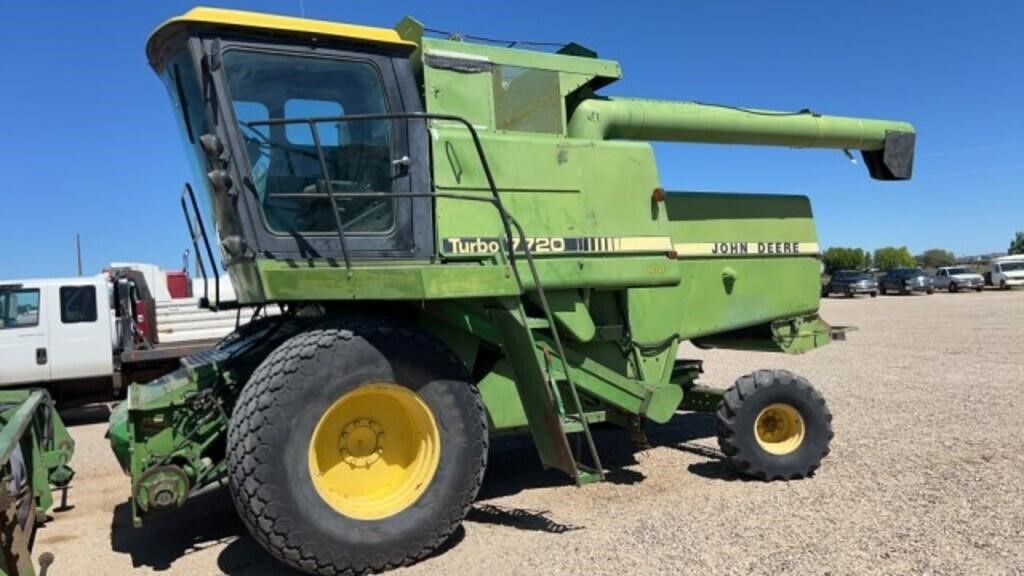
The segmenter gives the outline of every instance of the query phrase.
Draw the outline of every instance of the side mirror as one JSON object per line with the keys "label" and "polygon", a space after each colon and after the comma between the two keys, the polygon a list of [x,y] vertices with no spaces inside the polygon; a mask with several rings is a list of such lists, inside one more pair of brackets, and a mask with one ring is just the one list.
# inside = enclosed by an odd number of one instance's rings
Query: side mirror
{"label": "side mirror", "polygon": [[209,158],[219,158],[224,150],[224,146],[220,139],[213,133],[205,133],[199,137],[201,146]]}

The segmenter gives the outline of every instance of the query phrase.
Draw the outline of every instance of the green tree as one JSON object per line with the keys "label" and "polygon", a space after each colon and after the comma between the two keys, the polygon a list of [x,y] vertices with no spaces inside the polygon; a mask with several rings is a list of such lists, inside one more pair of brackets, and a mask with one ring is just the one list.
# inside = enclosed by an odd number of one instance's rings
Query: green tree
{"label": "green tree", "polygon": [[1017,231],[1014,239],[1012,240],[1008,249],[1008,254],[1024,254],[1024,231]]}
{"label": "green tree", "polygon": [[874,262],[875,266],[882,270],[887,271],[895,268],[916,266],[917,262],[906,246],[898,247],[889,246],[876,249],[874,253]]}
{"label": "green tree", "polygon": [[854,269],[865,269],[871,266],[871,255],[866,251],[860,248],[832,247],[825,251],[822,257],[825,267],[826,273],[831,274],[839,270]]}
{"label": "green tree", "polygon": [[946,266],[952,266],[957,262],[954,253],[946,250],[935,248],[926,251],[916,257],[919,265],[926,268],[936,268]]}

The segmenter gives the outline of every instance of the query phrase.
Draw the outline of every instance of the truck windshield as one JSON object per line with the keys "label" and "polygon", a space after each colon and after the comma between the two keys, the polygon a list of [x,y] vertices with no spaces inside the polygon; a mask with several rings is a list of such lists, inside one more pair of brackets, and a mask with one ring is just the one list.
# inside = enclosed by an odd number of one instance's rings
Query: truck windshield
{"label": "truck windshield", "polygon": [[[392,191],[392,133],[391,120],[337,121],[339,116],[388,112],[379,71],[369,62],[234,50],[228,50],[223,58],[234,112],[251,169],[251,179],[269,229],[276,233],[336,233],[338,224],[327,194],[376,193]],[[337,197],[340,220],[345,231],[359,233],[386,233],[393,228],[393,201],[377,198]],[[323,158],[318,153],[318,142]]]}
{"label": "truck windshield", "polygon": [[965,268],[951,268],[947,270],[949,275],[969,274],[973,272]]}
{"label": "truck windshield", "polygon": [[1024,261],[1019,262],[1007,262],[999,264],[999,269],[1001,272],[1020,271],[1024,271]]}

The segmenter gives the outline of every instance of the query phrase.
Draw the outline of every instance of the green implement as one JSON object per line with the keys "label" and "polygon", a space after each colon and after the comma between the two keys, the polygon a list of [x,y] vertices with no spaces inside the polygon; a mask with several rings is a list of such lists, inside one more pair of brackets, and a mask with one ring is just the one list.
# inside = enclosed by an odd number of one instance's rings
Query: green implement
{"label": "green implement", "polygon": [[[52,488],[66,489],[74,474],[68,464],[74,452],[74,442],[65,428],[47,392],[43,390],[0,390],[0,469],[3,473],[0,482],[0,576],[32,576],[37,573],[31,555],[31,545],[37,526],[46,521],[46,513],[54,503]],[[39,561],[42,575],[53,560],[52,554],[43,553]]]}
{"label": "green implement", "polygon": [[[146,46],[150,62],[169,90],[200,194],[186,184],[181,200],[196,251],[208,265],[225,267],[241,305],[279,306],[284,314],[253,321],[209,351],[184,359],[178,371],[153,382],[133,384],[109,423],[112,448],[131,481],[134,523],[180,506],[191,494],[226,483],[245,524],[272,556],[311,574],[362,573],[409,564],[430,554],[458,527],[476,497],[487,463],[490,438],[510,434],[530,435],[543,467],[561,470],[578,486],[605,478],[595,423],[622,428],[642,447],[645,422],[666,423],[683,409],[716,413],[721,451],[738,472],[768,481],[809,477],[830,449],[831,416],[823,398],[802,378],[783,370],[761,370],[740,377],[728,391],[700,385],[701,360],[678,358],[679,345],[801,354],[844,337],[820,317],[820,249],[809,200],[805,196],[664,191],[651,141],[693,142],[860,150],[872,178],[905,181],[912,173],[915,133],[908,123],[821,115],[807,110],[783,113],[710,104],[606,98],[599,91],[622,76],[620,66],[575,43],[547,53],[433,37],[408,17],[393,30],[199,7],[158,27]],[[205,307],[226,308],[215,296]]]}

